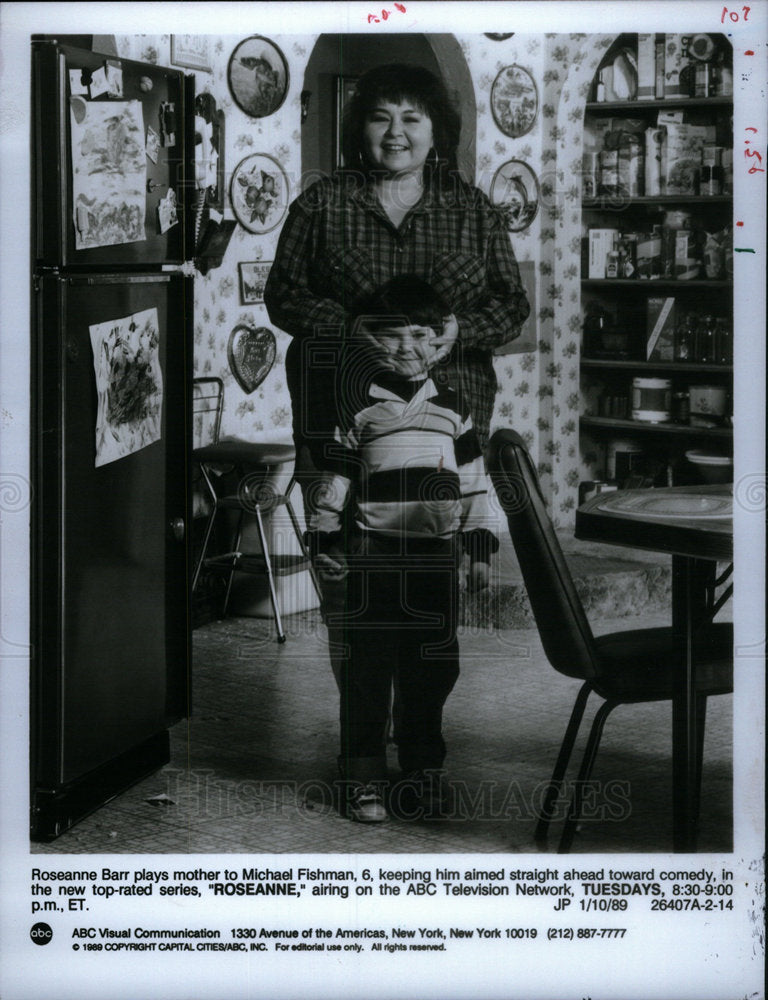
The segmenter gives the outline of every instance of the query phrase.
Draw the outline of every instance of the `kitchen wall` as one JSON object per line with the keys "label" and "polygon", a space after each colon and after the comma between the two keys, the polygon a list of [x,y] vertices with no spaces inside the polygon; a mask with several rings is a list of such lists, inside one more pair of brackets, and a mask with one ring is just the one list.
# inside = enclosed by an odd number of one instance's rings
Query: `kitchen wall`
{"label": "kitchen wall", "polygon": [[[564,527],[572,523],[579,479],[588,477],[588,469],[581,464],[578,447],[580,306],[579,271],[581,129],[588,85],[611,36],[520,34],[497,41],[482,35],[457,35],[449,37],[451,60],[465,59],[460,75],[471,78],[476,106],[475,183],[488,193],[495,171],[511,157],[529,163],[540,180],[541,194],[538,214],[525,232],[510,234],[517,260],[531,262],[535,291],[534,313],[528,325],[530,350],[502,355],[495,359],[499,388],[493,425],[514,427],[524,436],[537,462],[555,521]],[[273,260],[280,229],[258,237],[237,226],[221,266],[195,278],[194,373],[221,375],[227,390],[222,433],[251,439],[290,441],[291,413],[282,362],[290,339],[272,326],[263,305],[241,305],[238,283],[238,262]],[[305,72],[318,36],[271,36],[289,62],[290,84],[285,103],[269,118],[251,119],[234,104],[227,83],[227,63],[235,46],[243,36],[210,36],[212,72],[196,72],[197,91],[209,91],[226,114],[226,176],[250,153],[267,153],[281,163],[296,195],[301,179],[302,130],[312,129],[313,105],[304,127],[301,123],[301,96]],[[502,135],[489,109],[491,86],[499,70],[514,62],[531,72],[539,90],[539,112],[531,132],[515,140]],[[227,362],[227,344],[232,327],[241,322],[272,328],[277,338],[277,361],[268,378],[249,396],[234,381]],[[170,35],[116,37],[119,55],[170,65]]]}

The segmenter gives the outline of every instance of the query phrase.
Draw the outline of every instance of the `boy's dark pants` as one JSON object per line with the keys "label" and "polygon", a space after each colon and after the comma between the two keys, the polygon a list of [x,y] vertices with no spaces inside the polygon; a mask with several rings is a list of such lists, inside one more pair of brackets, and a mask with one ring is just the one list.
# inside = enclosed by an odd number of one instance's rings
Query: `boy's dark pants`
{"label": "boy's dark pants", "polygon": [[367,535],[359,552],[352,555],[347,583],[347,607],[340,620],[348,653],[341,661],[341,769],[346,778],[368,782],[386,777],[385,735],[393,680],[397,707],[396,726],[399,764],[404,772],[442,767],[446,750],[442,734],[442,708],[459,675],[457,630],[459,555],[457,541],[421,540]]}

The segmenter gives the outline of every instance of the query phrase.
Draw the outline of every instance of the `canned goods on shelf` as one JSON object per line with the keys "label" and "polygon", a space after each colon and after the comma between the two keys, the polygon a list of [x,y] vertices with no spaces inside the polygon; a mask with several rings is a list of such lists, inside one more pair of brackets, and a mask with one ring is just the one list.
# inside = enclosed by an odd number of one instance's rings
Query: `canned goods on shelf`
{"label": "canned goods on shelf", "polygon": [[639,422],[652,423],[663,423],[671,420],[672,389],[671,380],[659,378],[635,377],[632,383],[632,419]]}

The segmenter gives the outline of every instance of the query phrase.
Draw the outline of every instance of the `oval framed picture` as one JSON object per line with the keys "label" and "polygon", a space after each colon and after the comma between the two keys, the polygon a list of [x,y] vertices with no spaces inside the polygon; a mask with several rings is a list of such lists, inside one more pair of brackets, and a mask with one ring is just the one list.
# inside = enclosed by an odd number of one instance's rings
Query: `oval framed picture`
{"label": "oval framed picture", "polygon": [[503,164],[496,172],[491,185],[490,198],[492,204],[500,209],[510,232],[521,232],[528,228],[538,212],[540,193],[538,179],[529,165],[521,160],[512,159]]}
{"label": "oval framed picture", "polygon": [[231,332],[227,350],[229,366],[237,382],[246,394],[250,394],[264,381],[274,365],[276,354],[276,340],[274,334],[269,328],[263,327],[254,328],[246,324],[238,324]]}
{"label": "oval framed picture", "polygon": [[289,201],[289,182],[284,170],[277,160],[267,154],[255,153],[244,158],[235,168],[230,185],[230,199],[235,216],[240,225],[249,232],[260,235],[270,232],[280,224],[286,213]]}
{"label": "oval framed picture", "polygon": [[532,129],[537,117],[539,101],[536,83],[528,71],[519,65],[513,64],[502,69],[497,75],[492,86],[490,99],[492,115],[499,130],[508,137],[517,138],[526,134]]}
{"label": "oval framed picture", "polygon": [[289,83],[288,65],[282,51],[270,40],[262,36],[254,35],[247,38],[238,44],[230,56],[227,73],[228,84],[235,102],[241,110],[251,117],[258,118],[269,116],[278,110],[285,100]]}

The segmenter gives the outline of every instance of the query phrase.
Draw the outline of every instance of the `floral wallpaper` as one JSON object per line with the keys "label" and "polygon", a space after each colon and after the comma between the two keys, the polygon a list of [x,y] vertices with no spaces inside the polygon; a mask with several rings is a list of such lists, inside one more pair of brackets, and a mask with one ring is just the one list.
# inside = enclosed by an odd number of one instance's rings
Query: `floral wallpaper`
{"label": "floral wallpaper", "polygon": [[549,405],[547,413],[540,413],[541,433],[539,468],[545,495],[550,496],[553,520],[557,526],[572,525],[580,480],[593,478],[596,470],[581,458],[579,443],[579,414],[581,407],[579,372],[582,321],[580,280],[581,236],[581,175],[584,111],[590,85],[599,62],[614,36],[573,34],[567,35],[546,35],[546,69],[543,76],[546,134],[542,159],[544,200],[548,203],[546,238],[551,251],[543,261],[551,278],[545,290],[547,305],[540,342]]}
{"label": "floral wallpaper", "polygon": [[[537,462],[545,495],[550,498],[554,522],[563,528],[572,525],[579,481],[596,473],[580,456],[578,419],[581,402],[579,383],[580,316],[580,178],[584,106],[590,81],[612,36],[572,34],[517,34],[498,42],[481,35],[458,35],[458,40],[473,82],[477,107],[476,184],[488,193],[496,170],[512,157],[530,165],[540,182],[539,211],[526,231],[509,234],[518,260],[534,262],[536,291],[535,314],[537,350],[530,353],[503,355],[494,359],[499,385],[493,427],[512,426],[525,438]],[[226,385],[222,434],[272,441],[290,441],[291,411],[282,362],[290,339],[271,324],[263,304],[244,306],[240,303],[238,262],[273,260],[280,229],[257,237],[237,225],[221,266],[195,278],[194,373],[219,375]],[[250,153],[267,153],[280,163],[290,180],[291,198],[297,195],[301,166],[300,95],[306,66],[317,36],[273,36],[289,65],[289,89],[283,105],[270,118],[252,119],[239,109],[230,96],[226,74],[229,57],[242,36],[210,36],[212,72],[196,72],[197,90],[210,92],[226,115],[226,177]],[[540,107],[532,130],[517,139],[504,136],[495,123],[490,109],[491,88],[498,71],[513,63],[525,68],[536,82]],[[227,361],[227,344],[232,327],[242,322],[273,329],[277,342],[277,360],[267,379],[249,396],[235,382]],[[120,36],[116,41],[120,55],[170,66],[170,36]],[[225,217],[234,218],[228,205]]]}
{"label": "floral wallpaper", "polygon": [[[194,374],[217,374],[225,381],[225,401],[222,434],[262,440],[291,441],[291,406],[284,376],[284,357],[291,338],[272,325],[263,304],[243,306],[240,301],[238,262],[273,260],[280,229],[257,237],[237,225],[221,266],[195,279]],[[213,46],[213,74],[198,74],[198,88],[212,93],[226,117],[226,169],[228,178],[243,158],[253,153],[267,153],[280,163],[289,179],[291,200],[297,194],[301,168],[300,98],[304,66],[314,43],[314,37],[273,37],[289,64],[289,88],[284,102],[275,114],[263,119],[252,119],[239,109],[232,99],[227,83],[226,70],[230,54],[241,37],[223,37],[215,38]],[[239,322],[273,329],[277,342],[275,365],[265,381],[249,396],[235,382],[227,362],[227,344],[231,330]]]}
{"label": "floral wallpaper", "polygon": [[[243,306],[240,299],[238,262],[273,260],[280,228],[259,237],[237,225],[220,267],[195,275],[194,314],[194,375],[219,375],[226,386],[221,435],[289,443],[291,439],[291,406],[284,375],[284,356],[291,339],[271,323],[263,304]],[[210,36],[212,72],[195,72],[197,92],[210,92],[225,115],[225,164],[227,183],[240,160],[252,153],[268,153],[280,163],[289,178],[292,199],[297,194],[301,167],[300,98],[304,68],[315,40],[314,36],[275,36],[271,39],[280,47],[289,65],[289,88],[285,100],[276,113],[267,118],[251,119],[234,103],[227,82],[228,59],[242,36]],[[249,396],[238,385],[228,365],[227,346],[232,329],[240,322],[273,330],[277,343],[276,362],[266,380]],[[170,65],[170,35],[117,38],[118,51],[123,56]],[[233,219],[228,190],[225,218]]]}
{"label": "floral wallpaper", "polygon": [[[488,195],[496,170],[512,158],[530,165],[538,178],[542,152],[542,103],[541,84],[544,56],[544,38],[539,35],[516,35],[496,42],[484,35],[457,36],[475,87],[477,111],[477,158],[475,184]],[[520,433],[534,456],[538,454],[540,446],[541,362],[543,356],[540,351],[533,353],[503,355],[493,359],[499,387],[491,428],[512,427]],[[531,130],[519,138],[511,138],[503,134],[494,120],[491,109],[491,90],[498,73],[513,63],[528,71],[539,89],[539,110]],[[532,261],[535,269],[537,302],[532,304],[537,328],[541,323],[542,252],[542,210],[540,201],[539,211],[526,230],[509,234],[517,262]]]}

